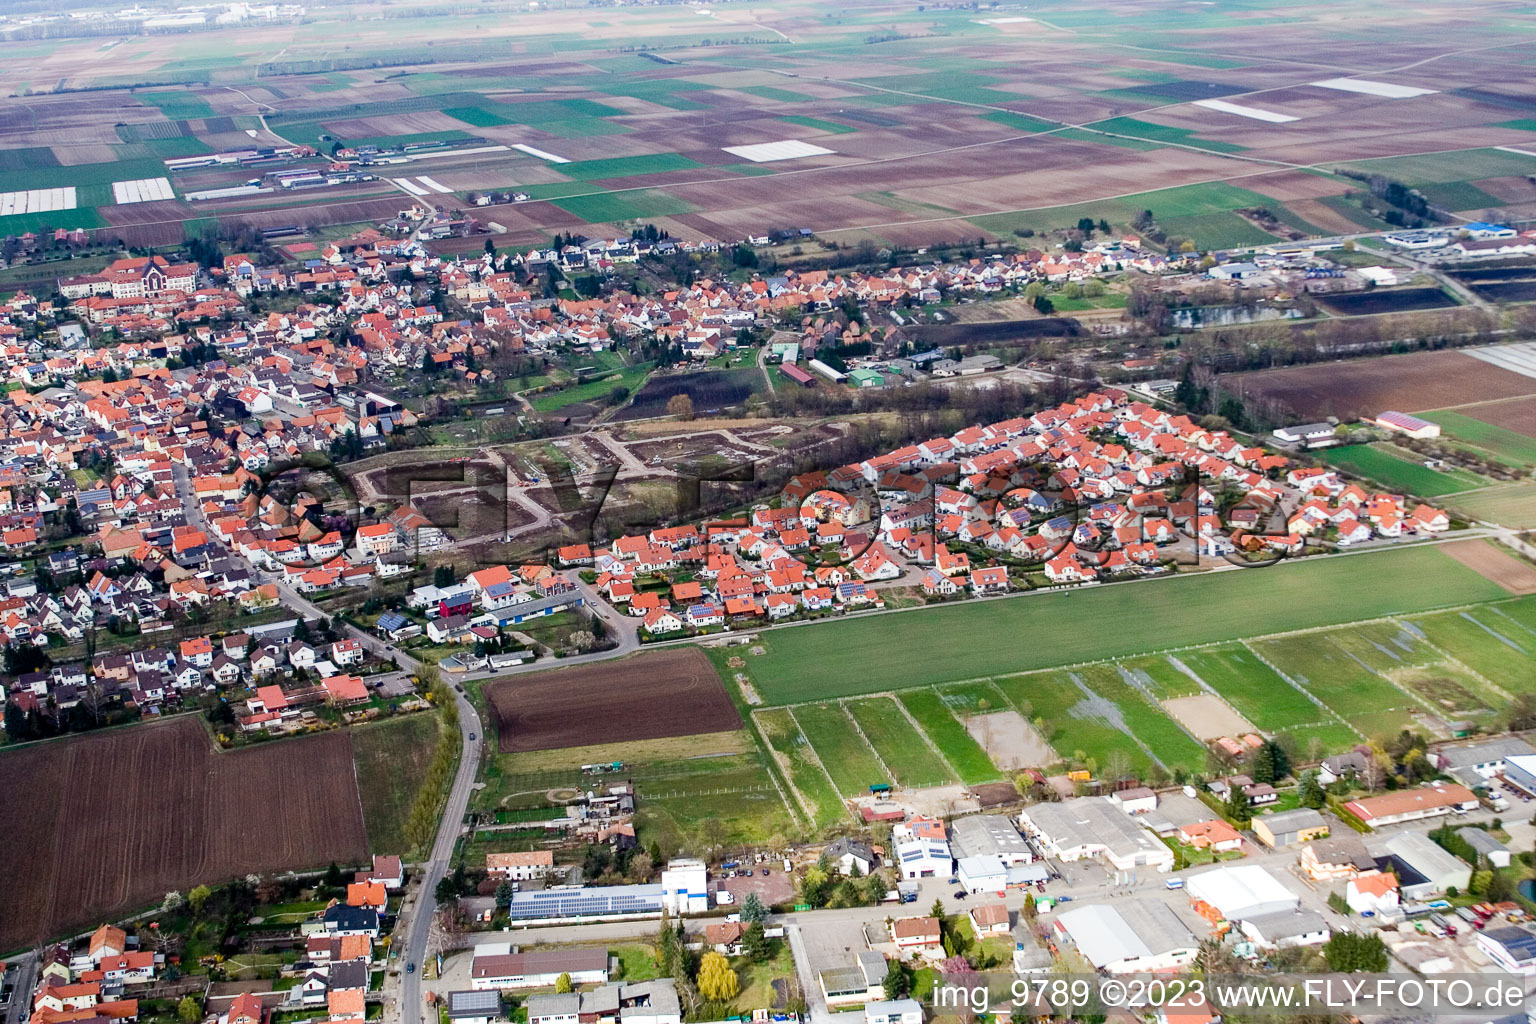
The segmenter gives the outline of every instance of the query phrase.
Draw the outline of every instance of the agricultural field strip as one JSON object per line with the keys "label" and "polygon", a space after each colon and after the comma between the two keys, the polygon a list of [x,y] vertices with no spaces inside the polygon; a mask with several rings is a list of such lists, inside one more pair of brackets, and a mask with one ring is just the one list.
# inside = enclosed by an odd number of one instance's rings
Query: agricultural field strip
{"label": "agricultural field strip", "polygon": [[175,199],[175,194],[168,177],[159,177],[112,182],[112,187],[115,202],[120,205]]}
{"label": "agricultural field strip", "polygon": [[0,217],[31,213],[56,212],[76,209],[78,201],[76,186],[60,187],[14,191],[0,193]]}
{"label": "agricultural field strip", "polygon": [[[824,796],[839,808],[840,815],[848,813],[841,801],[832,779],[815,748],[806,740],[798,722],[787,707],[756,710],[751,716],[755,730],[768,750],[770,758],[785,777],[785,781],[795,795],[803,813],[815,824],[821,822],[817,811],[823,804],[816,799],[816,793],[808,791],[813,781],[818,789],[824,788]],[[770,731],[769,722],[781,713],[794,731],[794,737],[783,736],[787,749],[774,741],[778,733]],[[808,770],[815,773],[814,779],[796,778],[796,755],[802,748],[805,752]]]}
{"label": "agricultural field strip", "polygon": [[[1343,624],[1248,637],[1235,642],[1264,664],[1277,676],[1298,692],[1306,697],[1334,720],[1364,738],[1363,734],[1344,716],[1334,709],[1325,696],[1311,691],[1278,666],[1267,656],[1251,646],[1255,642],[1344,631],[1373,624],[1388,624],[1401,628],[1415,617],[1394,615]],[[1106,666],[1118,666],[1129,658],[1036,670],[1011,676],[986,676],[839,698],[798,702],[755,711],[754,716],[768,711],[787,710],[809,706],[827,706],[835,701],[845,705],[875,698],[898,698],[902,695],[928,690],[935,691],[976,684],[990,684],[1007,701],[1010,708],[1024,714],[1024,709],[1008,696],[1007,692],[996,685],[1000,679],[1017,678]],[[1484,675],[1440,648],[1426,638],[1419,641],[1441,657],[1420,663],[1404,663],[1403,668],[1421,668],[1431,666],[1441,661],[1451,662],[1464,669],[1499,695],[1509,699],[1511,695]],[[1184,653],[1203,651],[1232,646],[1235,641],[1226,640],[1166,649],[1146,655],[1166,658]],[[1422,698],[1373,668],[1362,665],[1364,669],[1401,693],[1414,705],[1423,707]],[[1499,606],[1510,602],[1496,601],[1444,609],[1428,614],[1437,616]],[[1266,732],[1286,732],[1311,726],[1334,724],[1324,720],[1315,722],[1297,723],[1272,730],[1265,727]],[[1155,713],[1167,715],[1148,695],[1137,694]],[[1081,684],[1117,706],[1121,701],[1098,692],[1089,681]],[[1194,676],[1225,700],[1231,702],[1220,689],[1208,683],[1196,672]],[[932,746],[931,738],[915,717],[912,724]],[[1183,726],[1168,716],[1171,724],[1184,731]],[[933,749],[942,756],[942,750],[934,744]],[[866,736],[866,743],[877,756]]]}

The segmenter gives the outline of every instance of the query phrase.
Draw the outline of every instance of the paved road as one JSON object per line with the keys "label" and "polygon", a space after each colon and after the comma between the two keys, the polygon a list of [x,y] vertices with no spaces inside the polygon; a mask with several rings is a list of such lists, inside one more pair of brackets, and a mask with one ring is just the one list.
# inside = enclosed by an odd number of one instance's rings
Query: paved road
{"label": "paved road", "polygon": [[400,1019],[409,1024],[417,1024],[425,1020],[420,987],[421,965],[427,954],[432,920],[437,908],[435,887],[448,871],[481,760],[485,735],[478,714],[471,703],[455,689],[462,744],[460,761],[428,861],[418,869],[419,882],[409,920],[396,925],[397,949],[407,965],[415,964],[416,969],[401,975]]}

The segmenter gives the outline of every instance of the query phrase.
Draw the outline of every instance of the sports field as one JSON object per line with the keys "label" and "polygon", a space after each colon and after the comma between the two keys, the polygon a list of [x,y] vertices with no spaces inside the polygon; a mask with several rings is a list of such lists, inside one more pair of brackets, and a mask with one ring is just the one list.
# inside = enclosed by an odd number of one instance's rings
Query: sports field
{"label": "sports field", "polygon": [[763,637],[764,655],[748,658],[746,669],[759,693],[772,705],[1002,675],[1067,664],[1415,612],[1497,599],[1506,593],[1495,584],[1430,547],[1410,548],[1282,563],[1270,569],[1218,571],[1195,576],[1030,595],[1006,600],[874,615],[773,631]]}
{"label": "sports field", "polygon": [[1474,474],[1461,470],[1442,471],[1431,469],[1407,457],[1410,453],[1399,455],[1397,449],[1380,445],[1348,445],[1323,451],[1322,458],[1328,464],[1369,479],[1395,491],[1425,497],[1431,497],[1474,489],[1487,485],[1488,481]]}

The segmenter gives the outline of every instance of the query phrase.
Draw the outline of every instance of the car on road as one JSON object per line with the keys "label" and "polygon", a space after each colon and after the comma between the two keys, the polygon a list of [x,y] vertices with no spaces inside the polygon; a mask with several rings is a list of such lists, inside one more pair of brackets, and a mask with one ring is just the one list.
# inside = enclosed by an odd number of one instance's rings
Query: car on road
{"label": "car on road", "polygon": [[407,964],[407,973],[414,973],[416,965],[412,962]]}
{"label": "car on road", "polygon": [[477,738],[475,733],[470,733],[468,737],[470,742],[474,742]]}
{"label": "car on road", "polygon": [[766,877],[770,875],[770,870],[767,868],[763,868],[761,871],[762,876]]}

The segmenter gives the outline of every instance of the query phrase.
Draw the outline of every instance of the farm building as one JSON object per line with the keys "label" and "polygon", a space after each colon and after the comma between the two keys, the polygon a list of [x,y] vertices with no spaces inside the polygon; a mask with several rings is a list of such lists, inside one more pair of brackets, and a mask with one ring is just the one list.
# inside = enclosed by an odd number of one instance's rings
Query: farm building
{"label": "farm building", "polygon": [[604,985],[591,991],[556,994],[539,994],[528,997],[527,1010],[529,1024],[575,1024],[579,1021],[614,1021],[622,1019],[627,1024],[680,1024],[681,1006],[674,982],[671,978]]}
{"label": "farm building", "polygon": [[548,874],[553,870],[553,856],[550,850],[537,851],[498,853],[490,853],[486,855],[486,867],[488,874],[494,877],[512,880],[528,880]]}
{"label": "farm building", "polygon": [[1308,808],[1297,808],[1293,810],[1255,817],[1252,823],[1253,830],[1260,841],[1273,849],[1329,836],[1329,826],[1318,811]]}
{"label": "farm building", "polygon": [[447,1018],[453,1024],[487,1024],[502,1016],[501,996],[497,992],[486,990],[463,990],[450,992],[448,996]]}
{"label": "farm building", "polygon": [[1059,915],[1052,926],[1059,936],[1071,941],[1094,967],[1109,973],[1154,972],[1177,968],[1192,962],[1198,950],[1198,941],[1167,905],[1153,898],[1136,898],[1118,902],[1114,906],[1094,905],[1073,908]]}
{"label": "farm building", "polygon": [[1493,868],[1504,868],[1510,865],[1512,857],[1510,849],[1487,830],[1468,826],[1456,830],[1456,835],[1467,843],[1480,857],[1486,857]]}
{"label": "farm building", "polygon": [[1404,434],[1409,437],[1419,439],[1438,437],[1442,431],[1438,424],[1415,417],[1405,413],[1394,411],[1384,411],[1365,421],[1381,428]]}
{"label": "farm building", "polygon": [[1536,755],[1536,748],[1518,737],[1508,736],[1442,746],[1431,753],[1431,759],[1437,768],[1469,786],[1477,785],[1505,771],[1508,758]]}
{"label": "farm building", "polygon": [[787,362],[780,365],[779,373],[786,378],[803,387],[813,386],[815,382],[813,377],[796,366]]}
{"label": "farm building", "polygon": [[1477,946],[1495,963],[1507,971],[1525,976],[1536,975],[1536,934],[1525,928],[1512,926],[1485,930],[1478,933],[1476,939]]}
{"label": "farm building", "polygon": [[471,985],[474,990],[497,990],[553,986],[561,974],[569,974],[573,984],[600,984],[608,981],[608,956],[605,948],[580,948],[517,952],[511,943],[484,943],[474,947],[471,969]]}
{"label": "farm building", "polygon": [[844,383],[847,379],[847,374],[818,359],[812,359],[807,363],[811,369],[834,383]]}
{"label": "farm building", "polygon": [[860,388],[881,387],[885,385],[885,376],[874,369],[857,369],[850,372],[849,381],[852,386]]}

